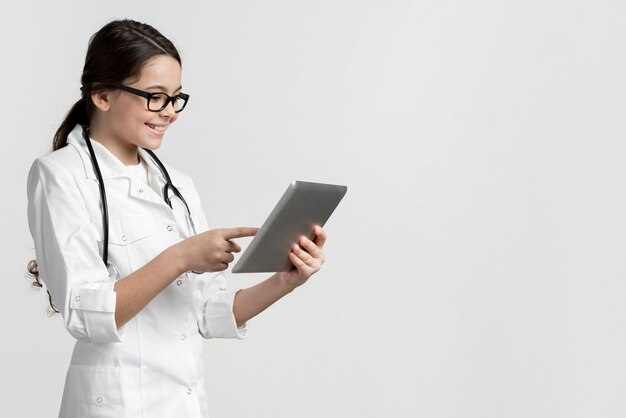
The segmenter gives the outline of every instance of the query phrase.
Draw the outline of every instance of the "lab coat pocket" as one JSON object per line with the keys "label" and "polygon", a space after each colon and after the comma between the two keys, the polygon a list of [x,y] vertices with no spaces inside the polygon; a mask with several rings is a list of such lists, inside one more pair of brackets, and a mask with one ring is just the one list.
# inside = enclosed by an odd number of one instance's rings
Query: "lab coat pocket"
{"label": "lab coat pocket", "polygon": [[70,418],[107,418],[111,417],[120,418],[141,416],[140,369],[127,367],[99,367],[93,366],[71,365],[69,369],[70,407]]}
{"label": "lab coat pocket", "polygon": [[142,216],[133,216],[111,220],[109,234],[109,245],[126,246],[133,244],[147,237],[152,234],[154,222],[150,217]]}
{"label": "lab coat pocket", "polygon": [[[109,262],[115,265],[122,277],[130,273],[145,264],[145,260],[140,260],[139,263],[135,263],[135,257],[136,249],[145,247],[146,239],[152,235],[154,230],[154,220],[146,216],[135,216],[115,219],[111,219],[109,225],[109,243],[108,247],[109,257]],[[102,251],[103,242],[99,242],[100,250]]]}

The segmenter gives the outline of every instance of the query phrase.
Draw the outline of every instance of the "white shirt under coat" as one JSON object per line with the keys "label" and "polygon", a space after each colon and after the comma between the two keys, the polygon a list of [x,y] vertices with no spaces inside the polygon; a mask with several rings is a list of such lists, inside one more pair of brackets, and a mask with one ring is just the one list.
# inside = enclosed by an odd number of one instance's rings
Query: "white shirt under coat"
{"label": "white shirt under coat", "polygon": [[[227,289],[223,274],[184,274],[176,279],[123,327],[117,329],[114,318],[116,295],[113,289],[115,278],[110,277],[102,259],[103,232],[99,188],[81,128],[77,126],[69,135],[66,147],[39,158],[32,165],[28,179],[28,220],[41,276],[63,318],[65,326],[76,342],[66,379],[60,414],[62,418],[117,417],[208,417],[207,400],[205,391],[202,342],[204,338],[245,338],[248,326],[237,327],[232,310],[235,291]],[[99,143],[92,141],[106,187],[109,215],[109,260],[124,277],[146,264],[160,252],[191,235],[184,208],[178,199],[173,197],[174,211],[163,201],[162,192],[165,181],[158,168],[145,151],[140,149],[140,155],[147,165],[148,183],[131,174],[131,170]],[[173,183],[188,202],[198,234],[208,229],[198,194],[190,177],[167,165]]]}

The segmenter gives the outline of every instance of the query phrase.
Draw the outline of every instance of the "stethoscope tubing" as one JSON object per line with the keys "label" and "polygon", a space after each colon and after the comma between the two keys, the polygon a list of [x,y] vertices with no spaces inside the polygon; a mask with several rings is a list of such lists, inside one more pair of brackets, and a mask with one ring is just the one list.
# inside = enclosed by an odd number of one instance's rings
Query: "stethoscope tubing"
{"label": "stethoscope tubing", "polygon": [[[83,125],[83,136],[86,142],[88,148],[94,171],[98,180],[102,207],[103,239],[103,245],[102,258],[107,269],[117,271],[114,265],[108,263],[109,224],[108,207],[105,186],[99,165],[88,134],[88,128]],[[173,184],[170,176],[164,165],[152,150],[143,148],[148,154],[158,167],[166,182],[163,191],[163,199],[170,208],[173,209],[167,190],[171,190],[174,195],[180,199],[185,207],[187,214],[187,218],[194,236],[196,231],[189,206],[180,192]],[[193,272],[200,275],[202,272]]]}
{"label": "stethoscope tubing", "polygon": [[100,168],[88,134],[88,130],[83,127],[83,135],[89,151],[94,171],[98,179],[102,207],[101,214],[102,212],[103,232],[103,243],[104,241],[102,257],[104,263],[108,268],[108,253],[109,231],[108,206],[107,202],[106,191]]}

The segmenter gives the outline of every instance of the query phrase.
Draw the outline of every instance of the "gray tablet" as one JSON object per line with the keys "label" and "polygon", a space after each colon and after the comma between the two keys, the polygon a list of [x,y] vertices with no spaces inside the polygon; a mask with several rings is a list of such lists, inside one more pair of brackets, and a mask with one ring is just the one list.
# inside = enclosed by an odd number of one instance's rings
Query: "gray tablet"
{"label": "gray tablet", "polygon": [[323,226],[335,209],[347,191],[347,186],[299,181],[293,181],[289,186],[269,216],[232,269],[232,273],[251,273],[289,271],[294,267],[288,257],[292,246],[302,235],[313,238],[312,230],[315,225]]}

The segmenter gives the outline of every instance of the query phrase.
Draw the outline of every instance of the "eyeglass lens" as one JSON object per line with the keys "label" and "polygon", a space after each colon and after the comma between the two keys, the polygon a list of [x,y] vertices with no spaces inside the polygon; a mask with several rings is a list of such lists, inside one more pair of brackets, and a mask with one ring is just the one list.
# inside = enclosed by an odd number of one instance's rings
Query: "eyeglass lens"
{"label": "eyeglass lens", "polygon": [[[148,100],[148,109],[152,111],[161,111],[169,104],[170,98],[167,94],[161,93],[153,93]],[[185,105],[186,100],[182,97],[178,96],[175,96],[171,98],[173,102],[174,110],[179,112]]]}

